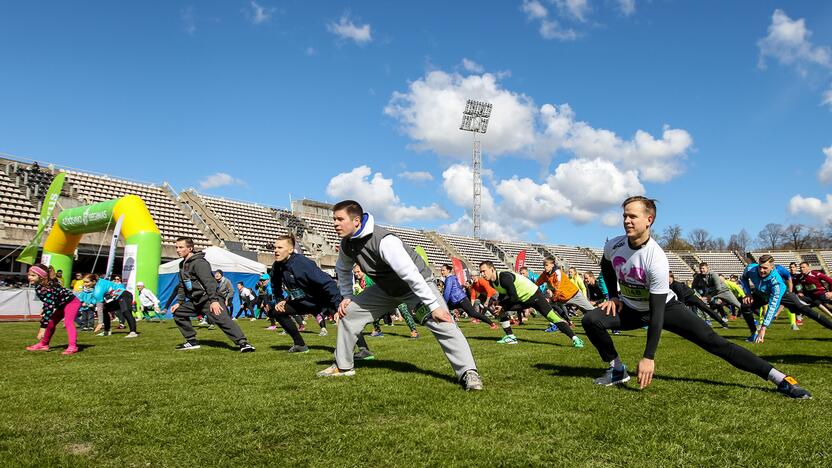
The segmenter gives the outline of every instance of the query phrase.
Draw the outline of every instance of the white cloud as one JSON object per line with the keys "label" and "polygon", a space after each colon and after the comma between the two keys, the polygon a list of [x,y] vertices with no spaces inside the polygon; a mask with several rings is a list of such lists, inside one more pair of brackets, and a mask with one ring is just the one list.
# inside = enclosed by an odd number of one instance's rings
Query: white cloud
{"label": "white cloud", "polygon": [[800,195],[796,195],[792,197],[789,203],[788,208],[789,213],[793,215],[805,214],[815,218],[824,223],[832,221],[832,195],[827,194],[825,202],[817,198],[809,197],[804,198]]}
{"label": "white cloud", "polygon": [[211,175],[200,181],[200,187],[203,189],[209,189],[232,185],[245,185],[245,182],[226,173],[220,172]]}
{"label": "white cloud", "polygon": [[360,45],[368,43],[372,41],[371,28],[370,24],[356,25],[350,18],[348,12],[341,16],[338,22],[331,22],[326,25],[328,31],[336,35],[342,40],[351,40]]}
{"label": "white cloud", "polygon": [[635,0],[618,0],[618,5],[620,10],[624,16],[630,16],[635,13],[636,7]]}
{"label": "white cloud", "polygon": [[822,149],[822,150],[826,157],[824,162],[818,174],[818,178],[820,182],[827,184],[832,182],[832,146],[830,146]]}
{"label": "white cloud", "polygon": [[276,8],[272,7],[265,7],[252,0],[249,4],[249,8],[244,9],[243,12],[247,19],[255,25],[265,23],[270,21]]}
{"label": "white cloud", "polygon": [[558,166],[553,174],[547,180],[549,186],[559,191],[572,202],[573,209],[591,212],[595,217],[602,211],[620,203],[629,196],[645,194],[645,190],[639,180],[637,172],[633,170],[620,170],[612,162],[600,159],[573,159]]}
{"label": "white cloud", "polygon": [[484,73],[484,67],[474,61],[467,58],[463,58],[462,63],[463,68],[468,72],[479,73]]}
{"label": "white cloud", "polygon": [[664,182],[680,174],[683,169],[681,162],[693,146],[693,139],[687,131],[664,126],[660,139],[643,130],[636,131],[631,140],[623,139],[610,130],[593,128],[589,123],[577,120],[571,106],[545,104],[538,109],[530,97],[502,88],[496,75],[487,73],[464,76],[436,70],[411,83],[407,92],[395,92],[385,109],[386,114],[398,120],[402,131],[412,139],[414,148],[467,160],[471,150],[471,135],[458,130],[466,99],[478,99],[490,102],[494,105],[487,133],[482,136],[484,152],[490,156],[523,156],[547,163],[555,156],[565,152],[582,159],[601,159],[617,163],[623,170],[636,170],[644,181]]}
{"label": "white cloud", "polygon": [[832,53],[828,46],[817,46],[812,44],[810,40],[812,32],[806,28],[805,19],[791,20],[783,10],[776,9],[772,16],[772,21],[768,28],[768,35],[757,42],[760,52],[759,65],[765,68],[765,58],[770,57],[775,59],[782,65],[795,65],[802,74],[806,74],[806,67],[813,64],[826,68],[832,68]]}
{"label": "white cloud", "polygon": [[524,0],[521,6],[521,10],[527,15],[527,19],[532,22],[536,21],[540,21],[539,31],[542,37],[546,39],[573,40],[577,38],[577,33],[571,29],[563,29],[559,22],[549,17],[549,11],[539,0]]}
{"label": "white cloud", "polygon": [[564,15],[569,16],[579,21],[584,22],[590,10],[588,0],[554,0],[556,5],[563,16]]}
{"label": "white cloud", "polygon": [[613,227],[618,226],[622,224],[622,216],[620,212],[615,211],[611,211],[602,215],[601,219],[601,223],[606,226]]}
{"label": "white cloud", "polygon": [[354,168],[351,172],[341,173],[333,177],[327,185],[326,192],[328,196],[339,199],[354,199],[360,203],[381,222],[398,223],[416,220],[437,219],[446,219],[449,215],[445,210],[436,204],[424,207],[405,206],[394,192],[392,179],[385,179],[381,173],[373,174],[370,167],[365,165]]}
{"label": "white cloud", "polygon": [[399,177],[408,180],[418,182],[432,181],[434,179],[433,175],[429,172],[425,171],[404,171],[399,174]]}
{"label": "white cloud", "polygon": [[180,14],[180,18],[183,24],[183,27],[187,34],[194,35],[197,29],[196,24],[194,10],[194,6],[189,6],[181,10]]}

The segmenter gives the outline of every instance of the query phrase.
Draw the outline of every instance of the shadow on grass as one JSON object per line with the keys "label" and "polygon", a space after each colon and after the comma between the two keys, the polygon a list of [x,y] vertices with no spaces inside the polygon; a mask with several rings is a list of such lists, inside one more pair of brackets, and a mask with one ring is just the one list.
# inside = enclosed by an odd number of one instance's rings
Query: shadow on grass
{"label": "shadow on grass", "polygon": [[789,354],[784,354],[780,355],[764,355],[760,357],[772,362],[780,362],[792,364],[815,364],[819,363],[826,364],[832,364],[832,357],[828,356],[807,355]]}
{"label": "shadow on grass", "polygon": [[[332,354],[335,350],[335,348],[331,346],[317,345],[311,345],[307,344],[307,347],[311,350],[319,350],[326,351]],[[277,351],[288,351],[292,345],[270,345],[270,349]]]}
{"label": "shadow on grass", "polygon": [[226,341],[208,340],[198,339],[199,344],[202,346],[231,349],[232,350],[238,351],[239,348],[235,345],[231,343]]}
{"label": "shadow on grass", "polygon": [[[539,363],[532,366],[541,370],[551,371],[554,376],[594,378],[599,377],[605,370],[600,367],[578,367],[568,366],[546,363]],[[749,389],[758,389],[761,387],[755,386],[750,386],[736,383],[724,382],[707,379],[684,377],[677,377],[662,375],[655,375],[654,380],[673,381],[692,383],[700,383],[725,387],[733,387]],[[632,382],[636,382],[636,376],[631,372]]]}
{"label": "shadow on grass", "polygon": [[[564,337],[562,342],[548,341],[541,341],[526,339],[521,336],[517,336],[518,344],[528,343],[549,345],[563,347],[571,347],[571,341]],[[472,336],[466,336],[467,340],[471,340],[488,341],[496,343],[500,336],[495,335],[494,337]]]}
{"label": "shadow on grass", "polygon": [[[375,368],[386,369],[403,373],[417,373],[443,380],[456,384],[457,382],[453,376],[438,372],[421,368],[411,363],[407,362],[388,360],[380,360],[377,358],[374,360],[357,360],[353,362],[356,369],[360,369],[364,368],[368,369]],[[317,361],[317,364],[322,365],[333,364],[332,360]]]}

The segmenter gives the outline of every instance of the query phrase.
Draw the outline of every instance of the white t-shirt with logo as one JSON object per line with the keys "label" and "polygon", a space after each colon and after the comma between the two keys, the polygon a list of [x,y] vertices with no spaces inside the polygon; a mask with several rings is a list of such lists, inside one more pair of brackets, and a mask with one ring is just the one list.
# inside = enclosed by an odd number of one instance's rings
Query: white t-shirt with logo
{"label": "white t-shirt with logo", "polygon": [[633,249],[629,246],[627,237],[623,235],[612,239],[607,242],[604,249],[604,258],[611,262],[618,278],[621,302],[633,309],[645,312],[649,311],[649,294],[667,294],[667,302],[676,297],[669,287],[669,264],[666,254],[654,239],[650,238],[648,242],[639,248]]}

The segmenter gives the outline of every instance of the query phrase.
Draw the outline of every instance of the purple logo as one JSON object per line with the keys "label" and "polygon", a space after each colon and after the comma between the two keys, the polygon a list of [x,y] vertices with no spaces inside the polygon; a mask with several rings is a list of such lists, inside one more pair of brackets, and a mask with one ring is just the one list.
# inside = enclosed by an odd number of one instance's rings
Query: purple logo
{"label": "purple logo", "polygon": [[646,274],[645,270],[635,265],[631,266],[629,270],[626,269],[627,260],[623,257],[617,255],[613,260],[613,266],[616,271],[618,276],[623,280],[631,280],[634,282],[642,284],[646,284]]}

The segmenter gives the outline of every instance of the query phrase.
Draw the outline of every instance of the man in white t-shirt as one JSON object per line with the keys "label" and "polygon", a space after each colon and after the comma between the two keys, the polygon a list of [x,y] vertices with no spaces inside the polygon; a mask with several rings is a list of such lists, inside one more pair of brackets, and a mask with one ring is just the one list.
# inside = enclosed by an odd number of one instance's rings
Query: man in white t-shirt
{"label": "man in white t-shirt", "polygon": [[648,326],[645,352],[637,367],[638,380],[642,389],[651,384],[655,368],[654,358],[663,328],[686,339],[742,370],[753,373],[774,383],[778,391],[792,398],[812,398],[809,392],[797,385],[797,381],[776,369],[768,362],[717,334],[682,303],[678,301],[669,287],[669,263],[664,251],[651,237],[650,230],[656,215],[655,200],[640,196],[629,197],[622,205],[625,235],[611,239],[606,243],[601,263],[602,273],[609,290],[610,299],[583,316],[582,323],[587,336],[609,367],[603,376],[595,380],[596,384],[608,386],[626,383],[630,378],[607,330],[630,330]]}

